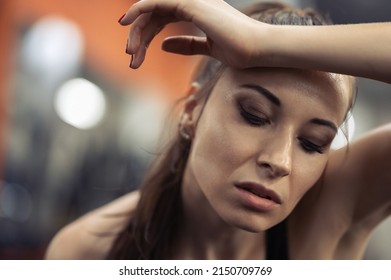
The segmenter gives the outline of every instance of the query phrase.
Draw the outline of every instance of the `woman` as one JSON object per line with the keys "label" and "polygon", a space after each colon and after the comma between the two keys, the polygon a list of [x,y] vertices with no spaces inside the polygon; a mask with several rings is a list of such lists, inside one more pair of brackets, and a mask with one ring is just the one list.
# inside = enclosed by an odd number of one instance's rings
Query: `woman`
{"label": "woman", "polygon": [[[390,23],[337,26],[322,26],[328,23],[313,11],[300,10],[280,4],[264,3],[249,7],[243,14],[222,1],[143,0],[133,5],[120,20],[121,25],[132,24],[126,49],[132,56],[131,67],[138,68],[144,60],[148,44],[166,24],[180,20],[190,21],[206,33],[206,38],[182,36],[165,39],[162,49],[181,54],[203,54],[212,57],[204,59],[189,90],[178,123],[178,128],[167,151],[162,154],[148,173],[141,189],[88,214],[65,228],[54,238],[47,252],[47,258],[64,259],[128,258],[135,259],[344,259],[362,259],[369,233],[391,212],[391,176],[388,170],[391,166],[387,158],[391,151],[389,126],[382,127],[350,144],[348,148],[331,151],[330,146],[338,128],[343,124],[354,100],[355,85],[353,77],[340,74],[361,76],[391,82],[391,59],[385,46],[391,46]],[[371,42],[383,42],[376,46]]]}

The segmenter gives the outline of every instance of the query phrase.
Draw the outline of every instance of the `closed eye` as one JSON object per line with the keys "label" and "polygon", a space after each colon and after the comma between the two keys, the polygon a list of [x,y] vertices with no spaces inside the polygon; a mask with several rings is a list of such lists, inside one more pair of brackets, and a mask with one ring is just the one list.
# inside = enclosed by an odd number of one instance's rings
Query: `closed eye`
{"label": "closed eye", "polygon": [[312,142],[304,138],[299,138],[300,143],[304,151],[311,154],[312,153],[316,153],[323,154],[325,150],[325,146],[322,146],[315,144]]}
{"label": "closed eye", "polygon": [[250,124],[256,126],[261,126],[265,125],[270,124],[270,121],[268,119],[254,115],[255,114],[250,113],[244,109],[242,105],[238,105],[240,106],[240,113],[243,118]]}

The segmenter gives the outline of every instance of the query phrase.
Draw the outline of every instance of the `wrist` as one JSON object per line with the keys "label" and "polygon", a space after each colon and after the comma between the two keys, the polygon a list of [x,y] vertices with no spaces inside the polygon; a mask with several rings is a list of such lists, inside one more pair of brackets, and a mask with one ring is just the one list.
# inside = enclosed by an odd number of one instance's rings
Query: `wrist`
{"label": "wrist", "polygon": [[257,25],[258,32],[255,32],[256,36],[256,48],[254,60],[254,67],[288,67],[299,68],[303,67],[302,63],[304,63],[303,54],[305,57],[305,50],[306,46],[302,44],[303,26],[279,25],[275,25],[258,22],[258,27]]}
{"label": "wrist", "polygon": [[[282,53],[281,46],[279,42],[282,35],[281,26],[274,25],[256,21],[254,26],[254,30],[252,39],[254,43],[253,50],[253,55],[251,61],[252,67],[276,67],[280,66]],[[283,43],[286,44],[286,42]]]}

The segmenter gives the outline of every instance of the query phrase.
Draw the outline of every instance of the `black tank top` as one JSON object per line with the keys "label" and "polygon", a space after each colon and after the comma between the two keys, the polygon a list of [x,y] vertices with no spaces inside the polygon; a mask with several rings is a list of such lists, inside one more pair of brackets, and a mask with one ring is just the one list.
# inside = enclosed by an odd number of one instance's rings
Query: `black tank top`
{"label": "black tank top", "polygon": [[286,224],[286,220],[269,229],[266,233],[266,260],[285,260],[289,259]]}

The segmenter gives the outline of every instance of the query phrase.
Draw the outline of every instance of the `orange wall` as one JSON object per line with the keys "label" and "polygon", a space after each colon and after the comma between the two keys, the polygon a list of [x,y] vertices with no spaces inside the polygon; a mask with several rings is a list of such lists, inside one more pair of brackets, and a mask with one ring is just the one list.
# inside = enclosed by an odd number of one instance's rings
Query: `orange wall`
{"label": "orange wall", "polygon": [[[0,2],[0,71],[0,179],[4,178],[3,177],[3,173],[4,161],[2,160],[4,157],[5,123],[6,125],[5,112],[5,107],[7,104],[8,91],[9,87],[9,83],[11,64],[11,48],[14,36],[11,28],[13,16],[12,17],[13,6],[12,8],[13,0],[4,0]],[[1,193],[1,185],[0,187],[0,195]]]}
{"label": "orange wall", "polygon": [[169,25],[150,46],[147,58],[143,66],[136,71],[129,68],[130,57],[125,54],[125,44],[129,27],[122,27],[117,22],[119,18],[130,6],[133,1],[125,0],[110,1],[104,0],[96,0],[92,1],[82,0],[1,0],[0,5],[0,131],[1,135],[0,140],[0,176],[2,176],[4,152],[4,130],[6,123],[4,109],[8,102],[11,76],[14,70],[13,51],[17,46],[19,33],[22,29],[32,24],[40,18],[47,15],[57,15],[65,17],[77,23],[80,27],[85,37],[86,46],[85,57],[85,63],[89,69],[115,83],[130,85],[135,82],[151,84],[151,80],[163,87],[163,90],[168,91],[168,98],[172,99],[180,97],[187,89],[190,76],[197,58],[174,55],[161,51],[160,46],[162,39],[168,35],[190,33],[194,31],[189,25],[183,24]]}
{"label": "orange wall", "polygon": [[130,57],[124,53],[128,28],[120,26],[117,22],[119,18],[130,6],[133,1],[123,0],[114,1],[100,0],[89,1],[85,0],[13,0],[18,23],[30,23],[45,15],[54,14],[66,17],[74,21],[81,27],[86,39],[86,62],[90,69],[116,82],[123,83],[134,81],[145,82],[152,78],[159,81],[168,88],[171,93],[171,97],[178,97],[187,89],[188,78],[191,73],[195,58],[167,54],[160,50],[160,40],[170,34],[175,34],[192,31],[185,25],[171,25],[159,35],[157,40],[150,45],[146,63],[137,71],[129,69]]}

